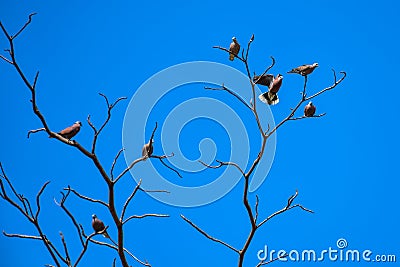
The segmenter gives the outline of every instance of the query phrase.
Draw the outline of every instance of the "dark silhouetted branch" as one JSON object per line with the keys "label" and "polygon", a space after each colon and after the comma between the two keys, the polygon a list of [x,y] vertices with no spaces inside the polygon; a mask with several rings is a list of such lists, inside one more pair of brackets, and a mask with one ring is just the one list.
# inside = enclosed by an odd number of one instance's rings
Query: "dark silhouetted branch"
{"label": "dark silhouetted branch", "polygon": [[225,242],[215,238],[211,236],[206,232],[192,222],[184,216],[181,213],[180,217],[184,220],[199,232],[209,239],[213,241],[221,244],[232,250],[237,253],[240,253],[238,249],[237,249]]}
{"label": "dark silhouetted branch", "polygon": [[141,215],[133,215],[129,216],[126,220],[123,221],[123,225],[124,224],[131,220],[132,219],[140,219],[148,217],[170,217],[169,215],[163,214],[145,214]]}

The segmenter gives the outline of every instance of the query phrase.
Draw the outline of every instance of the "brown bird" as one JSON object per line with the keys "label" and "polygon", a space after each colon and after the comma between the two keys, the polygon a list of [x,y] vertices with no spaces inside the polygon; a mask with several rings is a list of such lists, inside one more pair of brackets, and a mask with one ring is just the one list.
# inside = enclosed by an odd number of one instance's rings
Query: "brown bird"
{"label": "brown bird", "polygon": [[142,157],[146,157],[146,159],[150,157],[152,155],[153,151],[153,138],[150,138],[149,142],[143,146],[142,151]]}
{"label": "brown bird", "polygon": [[315,116],[314,115],[316,111],[316,107],[313,104],[311,100],[305,107],[304,112],[304,116],[309,117]]}
{"label": "brown bird", "polygon": [[260,95],[259,94],[259,99],[263,102],[269,105],[274,105],[280,102],[277,94],[282,84],[283,76],[280,74],[278,74],[274,79],[272,75],[271,75],[273,79],[271,83],[270,81],[269,89],[268,91]]}
{"label": "brown bird", "polygon": [[230,53],[229,56],[229,60],[233,61],[235,57],[236,56],[237,56],[240,50],[240,44],[237,42],[236,37],[232,37],[232,41],[229,48]]}
{"label": "brown bird", "polygon": [[73,137],[79,132],[82,125],[83,124],[79,121],[76,121],[73,125],[66,128],[59,132],[57,133],[67,139],[71,139]]}
{"label": "brown bird", "polygon": [[294,73],[299,74],[303,76],[306,76],[310,74],[319,66],[318,63],[313,63],[312,65],[308,65],[306,64],[293,69],[286,73]]}
{"label": "brown bird", "polygon": [[255,75],[253,78],[253,81],[254,83],[269,87],[273,81],[274,80],[274,76],[271,74],[264,74],[259,76]]}
{"label": "brown bird", "polygon": [[[105,229],[105,226],[103,222],[99,219],[97,217],[94,213],[92,216],[92,226],[95,232],[97,233],[102,232],[102,233],[102,235],[106,238],[110,238],[110,237]],[[103,232],[101,231],[105,231]]]}

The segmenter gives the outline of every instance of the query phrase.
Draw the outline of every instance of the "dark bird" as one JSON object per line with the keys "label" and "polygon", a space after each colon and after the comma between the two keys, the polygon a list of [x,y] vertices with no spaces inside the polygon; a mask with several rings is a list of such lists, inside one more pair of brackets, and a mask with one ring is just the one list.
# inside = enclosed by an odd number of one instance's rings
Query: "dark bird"
{"label": "dark bird", "polygon": [[232,37],[232,41],[229,48],[230,53],[229,56],[229,60],[233,61],[235,57],[236,56],[237,56],[240,50],[240,44],[237,42],[236,37]]}
{"label": "dark bird", "polygon": [[304,116],[309,117],[315,116],[314,115],[316,111],[316,107],[313,104],[311,100],[305,107],[304,112]]}
{"label": "dark bird", "polygon": [[[95,232],[97,233],[102,232],[102,233],[102,235],[106,238],[110,238],[110,237],[105,229],[105,226],[103,222],[99,219],[97,217],[94,213],[92,216],[92,226]],[[105,231],[103,232],[101,231]]]}
{"label": "dark bird", "polygon": [[299,74],[303,76],[306,76],[310,74],[319,66],[318,63],[313,63],[315,64],[309,65],[306,64],[293,69],[286,73],[294,73]]}
{"label": "dark bird", "polygon": [[253,81],[254,83],[269,87],[272,82],[273,82],[274,78],[275,77],[271,74],[264,74],[259,76],[256,75],[253,77]]}
{"label": "dark bird", "polygon": [[76,121],[73,125],[66,128],[59,132],[58,133],[58,134],[67,139],[71,139],[73,137],[79,132],[82,125],[83,124],[79,121]]}
{"label": "dark bird", "polygon": [[260,95],[259,94],[259,99],[263,102],[269,105],[274,105],[280,102],[277,94],[282,84],[283,76],[280,74],[278,74],[275,78],[271,75],[270,74],[268,75],[272,76],[272,82],[269,83],[269,90],[266,92]]}

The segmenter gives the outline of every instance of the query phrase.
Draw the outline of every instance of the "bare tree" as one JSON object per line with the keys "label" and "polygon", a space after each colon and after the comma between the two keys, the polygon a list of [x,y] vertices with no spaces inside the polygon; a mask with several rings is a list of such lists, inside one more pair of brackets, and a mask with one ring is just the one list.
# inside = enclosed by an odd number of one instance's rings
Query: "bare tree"
{"label": "bare tree", "polygon": [[[30,130],[28,134],[28,139],[33,133],[45,132],[51,137],[64,144],[73,148],[90,160],[97,170],[100,178],[107,186],[108,196],[107,200],[96,199],[81,193],[68,185],[61,192],[61,198],[54,201],[64,212],[75,228],[77,233],[77,239],[81,247],[81,251],[76,257],[72,257],[68,250],[69,245],[61,231],[60,236],[62,247],[57,247],[46,235],[40,222],[41,202],[41,197],[49,182],[44,183],[35,198],[36,209],[33,208],[32,201],[16,190],[1,163],[0,164],[0,197],[20,212],[36,229],[36,235],[14,234],[3,232],[5,236],[12,238],[32,239],[41,241],[48,252],[53,262],[46,266],[78,266],[88,249],[90,244],[105,246],[116,251],[122,266],[126,267],[130,266],[129,260],[133,260],[140,265],[151,266],[147,261],[141,260],[124,246],[124,227],[130,220],[151,217],[169,217],[165,214],[149,213],[138,215],[127,215],[127,209],[138,191],[147,192],[170,193],[164,190],[146,190],[141,187],[141,181],[139,181],[125,201],[122,207],[117,207],[115,199],[116,195],[115,186],[136,164],[149,158],[154,158],[160,160],[162,164],[181,177],[179,172],[165,163],[164,160],[174,155],[153,155],[152,151],[134,160],[124,169],[116,173],[116,164],[124,149],[119,150],[112,162],[110,170],[106,171],[96,152],[96,145],[101,134],[110,121],[113,110],[119,102],[127,98],[122,97],[110,102],[107,96],[100,93],[105,102],[107,113],[106,118],[100,126],[96,126],[88,114],[87,123],[93,131],[91,146],[87,149],[75,140],[67,138],[52,130],[38,106],[36,96],[36,87],[39,76],[37,71],[32,83],[27,77],[17,61],[15,50],[15,40],[29,25],[35,13],[31,13],[25,24],[12,36],[0,21],[0,26],[9,43],[9,48],[5,50],[9,55],[0,55],[3,61],[13,66],[32,96],[30,100],[33,113],[40,120],[41,128]],[[215,166],[200,162],[208,168],[215,169],[232,166],[243,176],[244,184],[242,199],[242,203],[248,218],[250,230],[241,248],[236,248],[228,243],[211,235],[182,214],[182,219],[211,241],[221,244],[237,254],[239,267],[243,266],[247,251],[258,229],[273,218],[294,208],[299,208],[312,214],[313,211],[294,201],[298,195],[298,191],[291,195],[282,208],[263,219],[259,219],[259,196],[255,196],[254,206],[250,204],[249,195],[249,183],[256,168],[264,155],[267,141],[282,125],[290,121],[323,117],[325,113],[311,116],[297,115],[301,106],[307,101],[315,98],[328,91],[333,89],[345,79],[346,73],[340,71],[341,77],[337,79],[336,73],[333,69],[333,84],[308,96],[307,91],[308,76],[304,74],[304,82],[299,100],[284,119],[271,129],[269,125],[262,125],[257,108],[256,95],[256,86],[258,79],[251,75],[248,58],[251,45],[254,39],[253,35],[241,53],[233,56],[243,63],[251,86],[252,101],[248,102],[232,90],[223,85],[215,88],[206,87],[207,90],[218,90],[227,92],[250,110],[257,125],[262,142],[258,154],[248,169],[234,162],[217,160]],[[110,226],[106,226],[104,230],[99,232],[87,231],[67,207],[67,200],[72,195],[80,199],[103,207],[108,210],[113,220],[112,227],[116,228],[118,236],[116,242],[110,238],[110,242],[102,242],[95,239],[98,234],[103,234]],[[282,255],[277,258],[259,262],[256,266],[263,266],[287,256]],[[275,59],[271,56],[272,62],[259,77],[268,73],[275,66]],[[152,145],[152,140],[157,127],[156,123],[148,144]],[[228,49],[216,45],[217,49],[230,53]],[[112,266],[116,265],[116,259],[113,259]]]}
{"label": "bare tree", "polygon": [[[116,195],[115,186],[136,164],[147,159],[146,155],[136,159],[118,174],[115,174],[115,166],[123,150],[119,150],[112,163],[109,171],[105,170],[96,153],[96,146],[100,135],[111,119],[112,111],[120,101],[124,101],[127,97],[121,97],[111,103],[105,94],[99,93],[104,98],[108,115],[99,128],[93,124],[89,114],[86,121],[93,131],[93,137],[91,147],[87,149],[75,140],[68,139],[56,132],[52,131],[44,116],[37,105],[36,87],[39,76],[38,71],[31,83],[18,63],[15,51],[15,40],[27,27],[36,13],[32,13],[25,24],[12,36],[0,21],[0,26],[9,43],[9,48],[5,50],[9,56],[0,55],[2,60],[13,66],[28,89],[31,95],[30,99],[32,110],[41,123],[42,127],[28,132],[28,139],[32,133],[46,132],[49,136],[66,145],[74,148],[89,159],[97,170],[102,181],[108,186],[108,200],[97,199],[87,196],[68,186],[61,191],[61,199],[56,202],[66,214],[76,229],[78,239],[82,248],[80,253],[74,260],[70,255],[67,242],[62,232],[59,232],[63,247],[58,249],[46,235],[41,225],[39,216],[41,211],[40,200],[41,196],[49,182],[44,184],[36,196],[36,211],[32,208],[31,201],[17,191],[0,162],[0,197],[6,201],[20,212],[36,229],[38,235],[10,234],[3,231],[4,235],[8,237],[41,240],[51,257],[53,263],[46,266],[64,266],[74,267],[78,265],[88,249],[90,243],[108,247],[116,251],[123,267],[130,266],[127,255],[140,265],[151,266],[147,261],[140,260],[124,246],[124,227],[130,220],[151,217],[170,217],[166,214],[150,213],[139,215],[127,215],[126,212],[129,205],[138,191],[149,192],[170,193],[164,190],[146,190],[141,187],[141,181],[138,182],[122,207],[117,207],[115,200]],[[67,207],[66,203],[71,193],[80,199],[103,206],[110,214],[113,220],[113,225],[117,230],[118,236],[116,242],[110,238],[111,243],[98,241],[94,237],[105,232],[109,226],[105,227],[104,231],[88,233],[84,229]],[[179,172],[164,163],[164,159],[174,155],[151,155],[150,158],[156,158],[180,176]],[[152,134],[152,139],[157,127],[157,123]],[[115,266],[115,258],[112,265]]]}
{"label": "bare tree", "polygon": [[[251,111],[258,128],[262,141],[259,152],[248,170],[246,170],[241,166],[234,162],[230,162],[218,160],[216,165],[211,165],[201,162],[204,166],[214,169],[231,166],[237,169],[244,179],[244,185],[242,199],[242,203],[246,211],[248,218],[250,227],[250,231],[240,250],[226,242],[214,237],[183,215],[181,215],[182,219],[204,236],[212,241],[223,245],[234,252],[238,255],[238,267],[243,266],[246,253],[256,233],[263,225],[276,216],[294,208],[299,208],[307,212],[313,213],[313,211],[299,204],[295,204],[294,202],[298,195],[298,191],[289,197],[284,207],[271,214],[265,219],[259,220],[259,198],[256,194],[254,207],[250,204],[249,197],[249,182],[255,169],[264,155],[267,141],[279,128],[287,122],[298,120],[323,117],[325,113],[317,115],[309,116],[304,115],[300,116],[296,116],[300,107],[307,101],[309,101],[334,88],[342,82],[346,76],[346,72],[339,72],[342,76],[338,80],[334,69],[333,72],[333,83],[329,86],[309,96],[307,93],[307,86],[308,76],[304,75],[304,82],[300,98],[296,105],[291,109],[288,115],[273,128],[271,130],[269,125],[262,125],[257,108],[256,91],[255,87],[259,80],[271,70],[275,64],[275,59],[271,57],[272,61],[271,65],[267,67],[263,73],[259,76],[251,75],[249,63],[248,63],[250,47],[254,39],[254,34],[247,43],[246,49],[242,49],[242,53],[232,54],[230,50],[219,46],[214,46],[214,48],[224,51],[232,55],[243,63],[251,86],[252,99],[249,103],[232,90],[222,85],[216,88],[204,87],[208,90],[218,90],[227,92],[238,100],[242,104]],[[280,259],[276,258],[269,261],[262,261],[257,266],[265,265]],[[285,255],[280,257],[287,257]]]}

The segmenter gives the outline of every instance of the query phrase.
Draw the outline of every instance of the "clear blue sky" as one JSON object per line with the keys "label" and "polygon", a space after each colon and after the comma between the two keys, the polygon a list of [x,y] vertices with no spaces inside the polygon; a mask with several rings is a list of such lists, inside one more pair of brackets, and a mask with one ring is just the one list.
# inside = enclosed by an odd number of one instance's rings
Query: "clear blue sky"
{"label": "clear blue sky", "polygon": [[[397,193],[400,185],[398,173],[398,100],[400,96],[396,79],[400,56],[398,1],[303,1],[198,1],[137,3],[126,1],[115,4],[101,0],[91,3],[84,1],[0,1],[0,20],[14,33],[26,20],[28,13],[37,12],[32,24],[16,41],[17,56],[28,77],[33,77],[36,70],[41,72],[38,84],[38,104],[53,129],[58,130],[91,114],[95,123],[100,123],[105,115],[104,102],[96,93],[103,92],[113,99],[122,96],[132,97],[139,86],[155,73],[178,63],[201,60],[220,62],[245,71],[239,61],[229,62],[225,53],[212,49],[213,45],[228,46],[233,35],[244,45],[253,32],[256,36],[251,53],[252,70],[259,72],[268,64],[270,54],[278,61],[272,73],[283,73],[300,64],[318,62],[320,66],[310,78],[310,90],[321,89],[332,82],[331,68],[347,71],[348,77],[341,86],[314,101],[319,111],[328,113],[323,119],[290,122],[278,132],[275,160],[266,180],[256,193],[260,196],[260,217],[264,217],[283,206],[287,199],[297,188],[300,193],[296,201],[313,210],[315,214],[292,210],[274,219],[259,231],[247,255],[246,266],[256,266],[256,253],[266,244],[272,249],[308,249],[321,250],[336,246],[338,238],[346,238],[350,249],[371,250],[376,254],[395,254],[400,261],[398,218],[399,212]],[[2,126],[0,159],[19,192],[32,199],[45,181],[52,180],[42,199],[43,213],[40,219],[48,237],[61,249],[58,232],[62,231],[71,247],[76,233],[64,213],[53,203],[53,197],[59,198],[59,191],[68,184],[89,196],[105,199],[105,185],[90,162],[75,150],[39,134],[27,139],[27,131],[41,126],[30,109],[29,93],[11,66],[2,62],[0,66],[0,110]],[[237,256],[224,247],[209,241],[180,219],[179,214],[185,214],[209,233],[241,248],[249,229],[248,220],[241,202],[242,182],[227,195],[212,204],[196,208],[178,208],[163,204],[144,194],[139,194],[128,212],[132,214],[155,212],[171,214],[171,218],[131,221],[126,230],[126,246],[140,258],[148,260],[154,266],[236,266]],[[0,235],[1,266],[41,266],[52,261],[39,241],[10,239]],[[107,169],[122,144],[122,124],[128,101],[116,108],[112,121],[99,140],[99,155]],[[197,141],[208,136],[224,146],[227,134],[217,125],[200,120],[183,131],[180,141],[189,158],[197,158]],[[303,80],[299,77],[286,75],[281,91],[281,103],[271,109],[277,122],[282,119],[296,100]],[[37,234],[15,209],[0,200],[0,229],[12,233]],[[91,213],[95,213],[108,225],[112,220],[103,208],[71,198],[67,203],[85,229],[90,230]],[[115,253],[107,248],[91,246],[80,266],[110,266]],[[86,122],[76,140],[89,147],[92,133]],[[118,187],[122,200],[134,185],[128,175]],[[186,174],[182,183],[197,185],[202,183]],[[325,266],[347,266],[351,263],[325,261]],[[197,129],[209,127],[209,135],[197,136]],[[308,266],[308,263],[273,263],[277,265]],[[9,48],[6,39],[0,36],[0,49]],[[173,107],[177,100],[172,97],[164,106]],[[202,176],[207,183],[213,172],[209,171]],[[77,242],[71,254],[76,255],[80,249]],[[227,100],[233,108],[241,109],[236,102]],[[198,94],[212,96],[215,92],[203,92]],[[225,152],[222,148],[217,155],[223,158]],[[122,159],[117,168],[122,169],[125,163]],[[110,228],[110,235],[116,236],[115,229]],[[152,124],[145,128],[151,132]]]}

